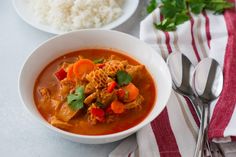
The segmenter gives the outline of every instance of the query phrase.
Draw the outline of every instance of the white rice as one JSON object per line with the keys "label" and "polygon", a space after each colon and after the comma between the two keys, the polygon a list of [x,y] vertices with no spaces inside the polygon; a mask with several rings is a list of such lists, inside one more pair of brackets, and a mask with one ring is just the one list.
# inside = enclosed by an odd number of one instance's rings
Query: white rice
{"label": "white rice", "polygon": [[121,6],[124,0],[30,0],[30,5],[33,12],[37,21],[43,24],[52,26],[54,28],[63,31],[68,31],[86,28],[98,28],[110,23],[122,15],[122,10]]}

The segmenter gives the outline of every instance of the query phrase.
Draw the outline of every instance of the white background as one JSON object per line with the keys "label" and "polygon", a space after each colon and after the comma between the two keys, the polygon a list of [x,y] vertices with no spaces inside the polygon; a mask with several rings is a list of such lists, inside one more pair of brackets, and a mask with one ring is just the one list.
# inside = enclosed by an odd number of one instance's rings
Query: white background
{"label": "white background", "polygon": [[[11,2],[11,0],[1,0],[0,3],[0,75],[0,156],[3,157],[73,157],[105,157],[117,146],[118,142],[102,145],[87,145],[71,142],[56,135],[33,119],[29,113],[25,109],[20,101],[18,90],[18,76],[22,65],[26,58],[36,46],[54,35],[42,32],[30,26],[22,21],[15,12]],[[139,31],[139,23],[144,16],[143,14],[147,0],[140,0],[139,8],[133,16],[124,24],[117,29],[118,30],[131,34],[138,37]]]}

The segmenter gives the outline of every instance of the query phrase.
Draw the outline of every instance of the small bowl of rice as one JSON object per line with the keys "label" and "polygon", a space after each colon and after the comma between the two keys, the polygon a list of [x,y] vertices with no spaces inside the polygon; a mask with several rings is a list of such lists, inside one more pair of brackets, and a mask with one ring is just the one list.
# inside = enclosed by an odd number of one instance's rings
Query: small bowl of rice
{"label": "small bowl of rice", "polygon": [[72,31],[83,29],[91,29],[95,28],[106,29],[112,29],[118,26],[126,21],[135,11],[138,5],[139,0],[36,0],[14,0],[14,5],[17,12],[22,19],[34,27],[47,32],[55,34],[60,34]]}

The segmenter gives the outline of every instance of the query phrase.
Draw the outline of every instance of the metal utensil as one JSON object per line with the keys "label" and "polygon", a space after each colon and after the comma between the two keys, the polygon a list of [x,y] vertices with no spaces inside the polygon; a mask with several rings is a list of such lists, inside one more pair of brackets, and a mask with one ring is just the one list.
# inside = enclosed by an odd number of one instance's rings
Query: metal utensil
{"label": "metal utensil", "polygon": [[211,58],[204,58],[196,67],[193,76],[193,88],[195,92],[201,100],[202,102],[202,111],[201,122],[198,137],[196,148],[195,152],[194,157],[203,157],[205,144],[207,141],[207,135],[206,131],[207,131],[210,118],[210,103],[214,100],[219,97],[223,87],[223,73],[218,62],[215,60]]}
{"label": "metal utensil", "polygon": [[180,94],[185,96],[192,102],[193,106],[194,109],[197,114],[199,120],[200,120],[201,112],[199,108],[198,102],[195,95],[191,85],[191,78],[194,71],[194,67],[190,60],[183,54],[178,52],[174,52],[169,55],[167,59],[167,63],[172,77],[173,86],[172,86],[175,91]]}

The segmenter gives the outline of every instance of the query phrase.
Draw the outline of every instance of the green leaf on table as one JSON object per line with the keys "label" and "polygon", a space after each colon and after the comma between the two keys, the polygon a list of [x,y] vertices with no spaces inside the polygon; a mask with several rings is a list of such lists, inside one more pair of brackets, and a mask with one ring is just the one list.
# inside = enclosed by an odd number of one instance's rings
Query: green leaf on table
{"label": "green leaf on table", "polygon": [[177,12],[177,9],[174,4],[170,3],[166,3],[168,4],[162,6],[160,9],[161,13],[164,17],[165,19],[166,17],[170,18],[174,17]]}
{"label": "green leaf on table", "polygon": [[156,23],[154,23],[154,26],[158,29],[165,31],[172,31],[176,30],[175,20],[174,22],[172,19],[167,18],[165,19],[158,24]]}
{"label": "green leaf on table", "polygon": [[146,9],[147,13],[150,13],[156,9],[157,5],[157,1],[155,0],[151,0],[149,3],[149,4]]}
{"label": "green leaf on table", "polygon": [[205,7],[206,9],[214,11],[215,14],[219,14],[224,12],[225,9],[229,9],[235,6],[233,5],[235,4],[226,1],[224,0],[209,0],[207,4],[206,2],[206,7]]}
{"label": "green leaf on table", "polygon": [[190,17],[185,13],[179,13],[181,14],[177,14],[175,18],[175,24],[178,25],[183,23],[189,20]]}
{"label": "green leaf on table", "polygon": [[160,9],[160,14],[161,14],[163,18],[162,19],[159,23],[154,23],[154,26],[158,29],[164,31],[172,31],[176,30],[177,26],[181,24],[190,19],[190,17],[189,13],[191,12],[195,14],[199,14],[204,10],[209,10],[214,11],[215,15],[223,12],[227,9],[231,8],[235,5],[225,0],[161,0],[161,4],[159,5]]}
{"label": "green leaf on table", "polygon": [[120,87],[121,86],[126,85],[130,83],[132,81],[132,77],[126,72],[121,70],[122,71],[118,71],[116,75],[117,77],[117,81]]}
{"label": "green leaf on table", "polygon": [[192,13],[197,14],[201,13],[206,5],[204,2],[205,1],[191,1],[189,2],[189,6],[191,10],[191,12],[194,12]]}

